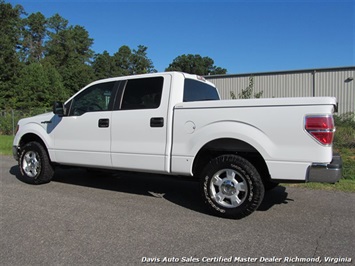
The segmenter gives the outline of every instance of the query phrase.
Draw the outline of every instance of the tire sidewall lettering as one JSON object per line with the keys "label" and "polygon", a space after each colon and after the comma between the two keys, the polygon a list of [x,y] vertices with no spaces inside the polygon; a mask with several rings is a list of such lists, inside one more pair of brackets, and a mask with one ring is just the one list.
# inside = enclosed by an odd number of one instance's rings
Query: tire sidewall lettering
{"label": "tire sidewall lettering", "polygon": [[233,164],[231,164],[231,168],[232,168],[237,171],[242,173],[246,180],[247,180],[248,184],[248,194],[249,192],[247,199],[250,203],[252,201],[253,197],[253,190],[254,188],[253,183],[249,175],[241,168]]}
{"label": "tire sidewall lettering", "polygon": [[[218,216],[226,218],[235,218],[240,219],[250,214],[257,209],[263,199],[264,193],[264,187],[260,176],[255,167],[247,160],[237,155],[222,155],[213,159],[205,168],[201,176],[201,183],[202,193],[206,206],[214,213]],[[246,195],[243,202],[239,205],[235,207],[230,207],[222,206],[212,198],[211,185],[212,179],[217,172],[223,169],[229,169],[235,171],[244,179],[245,184],[247,187]]]}
{"label": "tire sidewall lettering", "polygon": [[[29,148],[26,147],[22,152],[20,158],[19,162],[20,164],[20,168],[21,174],[29,178],[36,180],[41,173],[42,169],[42,165],[43,159],[41,153],[36,146],[32,145],[28,145]],[[40,165],[39,170],[36,176],[34,177],[29,177],[25,172],[23,169],[23,165],[24,157],[26,153],[31,152],[29,151],[33,151],[40,160]]]}
{"label": "tire sidewall lettering", "polygon": [[[25,183],[38,184],[42,184],[50,182],[54,174],[54,171],[45,147],[38,142],[34,141],[26,144],[22,147],[21,153],[20,157],[18,161],[19,169]],[[29,152],[35,153],[38,158],[39,164],[38,171],[36,175],[32,177],[28,175],[24,169],[23,170],[24,164],[25,156]]]}
{"label": "tire sidewall lettering", "polygon": [[211,198],[209,194],[209,188],[208,190],[209,182],[208,180],[210,179],[208,175],[207,177],[206,175],[204,185],[204,189],[205,197],[211,206],[218,211],[225,214],[226,210],[222,209],[216,205],[214,201]]}

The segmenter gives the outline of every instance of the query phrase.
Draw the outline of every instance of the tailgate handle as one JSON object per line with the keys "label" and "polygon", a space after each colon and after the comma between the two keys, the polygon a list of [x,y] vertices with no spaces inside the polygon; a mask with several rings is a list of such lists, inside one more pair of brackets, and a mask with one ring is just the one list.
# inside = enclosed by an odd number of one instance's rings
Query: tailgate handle
{"label": "tailgate handle", "polygon": [[99,119],[98,123],[98,127],[103,128],[108,128],[109,126],[109,119],[105,119],[107,118],[103,119]]}
{"label": "tailgate handle", "polygon": [[163,127],[164,125],[164,118],[162,117],[154,117],[150,119],[150,127]]}

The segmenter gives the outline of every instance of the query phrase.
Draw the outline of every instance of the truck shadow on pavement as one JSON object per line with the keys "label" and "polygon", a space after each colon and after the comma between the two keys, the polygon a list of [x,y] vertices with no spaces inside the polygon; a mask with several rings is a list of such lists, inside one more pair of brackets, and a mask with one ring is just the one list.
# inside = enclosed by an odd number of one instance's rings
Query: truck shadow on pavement
{"label": "truck shadow on pavement", "polygon": [[[103,172],[92,170],[88,170],[76,168],[68,169],[57,168],[53,177],[52,182],[56,182],[65,184],[92,188],[146,196],[160,198],[164,199],[177,205],[201,213],[208,214],[201,197],[199,187],[199,182],[188,177],[182,177],[166,176],[155,174],[124,172]],[[288,194],[284,186],[279,186],[266,192],[264,199],[257,211],[266,211],[276,205],[285,204],[293,200],[287,198]],[[23,183],[24,181],[17,165],[10,168],[10,173]]]}

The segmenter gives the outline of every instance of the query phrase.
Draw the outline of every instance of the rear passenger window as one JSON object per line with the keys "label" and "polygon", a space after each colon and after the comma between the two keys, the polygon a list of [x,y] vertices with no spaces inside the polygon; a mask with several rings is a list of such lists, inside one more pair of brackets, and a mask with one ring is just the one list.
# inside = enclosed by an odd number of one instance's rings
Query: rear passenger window
{"label": "rear passenger window", "polygon": [[183,100],[184,102],[199,101],[215,100],[219,100],[219,96],[215,87],[211,86],[210,85],[196,80],[190,79],[185,79],[184,90],[184,95]]}
{"label": "rear passenger window", "polygon": [[142,109],[154,109],[159,107],[160,105],[164,80],[163,77],[156,77],[152,78],[148,78],[136,79],[128,80],[126,85],[124,91],[121,107],[121,110]]}

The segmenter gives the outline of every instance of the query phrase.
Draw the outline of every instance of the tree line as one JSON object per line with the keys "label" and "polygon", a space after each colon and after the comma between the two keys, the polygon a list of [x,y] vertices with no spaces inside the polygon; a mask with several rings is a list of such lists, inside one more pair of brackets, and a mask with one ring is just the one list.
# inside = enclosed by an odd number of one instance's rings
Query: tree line
{"label": "tree line", "polygon": [[[41,12],[27,14],[21,5],[14,6],[1,0],[0,2],[0,109],[28,109],[36,107],[49,107],[54,100],[64,100],[87,84],[94,80],[111,77],[157,72],[152,61],[147,54],[148,47],[141,45],[134,49],[126,45],[121,46],[112,56],[106,50],[102,53],[95,53],[91,48],[94,41],[84,27],[79,25],[70,25],[69,21],[57,14],[47,18]],[[176,70],[200,75],[217,74],[225,74],[228,70],[214,65],[214,61],[208,57],[203,57],[197,54],[183,54],[175,58],[165,70],[170,71]]]}

